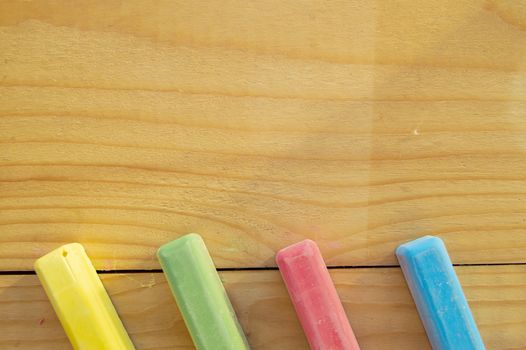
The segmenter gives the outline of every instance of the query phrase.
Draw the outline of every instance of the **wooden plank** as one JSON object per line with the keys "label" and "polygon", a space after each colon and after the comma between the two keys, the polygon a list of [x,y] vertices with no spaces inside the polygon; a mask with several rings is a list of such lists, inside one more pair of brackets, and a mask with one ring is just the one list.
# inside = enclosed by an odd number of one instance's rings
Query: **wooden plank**
{"label": "wooden plank", "polygon": [[[400,270],[396,268],[368,268],[364,269],[333,269],[331,273],[360,343],[363,349],[409,349],[421,350],[430,348]],[[526,266],[466,266],[456,268],[488,349],[526,349],[526,339],[523,331],[526,324],[526,300],[524,292],[526,285]],[[102,275],[102,279],[138,349],[192,349],[191,342],[184,326],[163,276],[158,273],[135,273],[123,275]],[[220,273],[253,349],[306,349],[307,345],[278,272],[274,271],[234,271]],[[0,327],[2,331],[0,345],[1,349],[69,349],[69,344],[35,275],[0,276]]]}
{"label": "wooden plank", "polygon": [[276,54],[300,60],[307,59],[343,63],[415,64],[459,67],[499,68],[510,71],[523,66],[526,49],[526,38],[522,32],[526,27],[526,5],[510,0],[473,0],[465,1],[443,0],[439,1],[423,0],[417,8],[411,0],[370,4],[355,0],[324,3],[313,1],[298,2],[273,0],[256,3],[234,0],[227,3],[211,0],[196,2],[185,0],[151,2],[146,0],[127,2],[97,0],[76,4],[65,1],[41,1],[29,3],[23,0],[1,1],[0,20],[6,25],[12,26],[28,21],[39,21],[55,27],[75,28],[81,31],[122,34],[169,46],[201,47],[214,47],[251,52],[258,55]]}
{"label": "wooden plank", "polygon": [[523,262],[526,245],[526,146],[526,72],[523,61],[526,50],[524,3],[508,1],[426,1],[416,6],[411,2],[382,2],[340,1],[332,3],[284,1],[254,3],[209,1],[141,2],[92,1],[73,5],[64,1],[2,1],[0,10],[0,270],[31,270],[34,259],[60,244],[76,240],[85,244],[99,269],[158,269],[154,253],[159,245],[192,230],[203,234],[219,267],[272,266],[276,249],[306,237],[317,239],[328,263],[335,266],[394,264],[393,249],[402,242],[427,233],[444,237],[456,263]]}

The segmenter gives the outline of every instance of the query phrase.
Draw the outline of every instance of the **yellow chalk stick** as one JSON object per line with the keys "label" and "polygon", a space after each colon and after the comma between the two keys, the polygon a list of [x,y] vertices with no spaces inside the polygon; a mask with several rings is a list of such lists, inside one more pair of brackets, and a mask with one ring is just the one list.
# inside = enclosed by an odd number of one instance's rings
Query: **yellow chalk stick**
{"label": "yellow chalk stick", "polygon": [[58,248],[35,261],[35,270],[41,282],[66,333],[75,349],[108,350],[135,349],[106,291],[82,245],[75,243],[71,243]]}

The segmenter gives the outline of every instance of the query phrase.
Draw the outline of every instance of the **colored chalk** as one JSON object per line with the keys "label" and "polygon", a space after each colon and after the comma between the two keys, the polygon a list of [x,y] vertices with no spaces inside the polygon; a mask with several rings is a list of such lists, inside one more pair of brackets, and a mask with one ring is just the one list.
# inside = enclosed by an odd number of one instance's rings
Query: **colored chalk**
{"label": "colored chalk", "polygon": [[282,249],[277,253],[276,260],[299,319],[311,348],[315,350],[358,350],[359,346],[348,320],[343,307],[317,245],[312,240],[305,240]]}
{"label": "colored chalk", "polygon": [[485,347],[455,272],[443,241],[437,237],[425,236],[397,247],[396,254],[431,344],[434,350],[483,350]]}
{"label": "colored chalk", "polygon": [[135,349],[106,291],[82,245],[75,243],[71,243],[54,250],[35,261],[35,270],[70,341],[75,349],[90,350],[96,349],[105,350],[126,350]]}
{"label": "colored chalk", "polygon": [[188,234],[161,247],[158,252],[159,260],[195,346],[199,350],[239,350],[250,348],[225,290],[204,242],[198,234]]}

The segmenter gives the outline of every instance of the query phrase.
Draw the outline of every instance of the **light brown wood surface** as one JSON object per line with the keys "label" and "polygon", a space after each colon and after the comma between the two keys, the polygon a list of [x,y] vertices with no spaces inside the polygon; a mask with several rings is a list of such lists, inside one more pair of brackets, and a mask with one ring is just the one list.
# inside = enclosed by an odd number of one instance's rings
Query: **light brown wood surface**
{"label": "light brown wood surface", "polygon": [[[421,350],[430,349],[428,342],[401,273],[397,268],[378,269],[334,269],[331,273],[360,344],[362,350],[404,349],[411,350]],[[306,349],[307,345],[278,271],[229,271],[220,274],[253,349]],[[523,329],[526,318],[526,266],[466,266],[456,268],[488,349],[526,349]],[[158,273],[139,273],[122,275],[103,275],[102,279],[138,349],[191,349],[192,345],[163,275]],[[2,335],[0,339],[0,349],[69,349],[70,345],[36,277],[32,275],[18,276],[0,276],[0,310]]]}
{"label": "light brown wood surface", "polygon": [[[443,238],[455,264],[474,265],[457,267],[488,349],[526,349],[524,285],[526,250],[526,2],[510,0],[339,1],[227,1],[47,1],[0,1],[0,348],[57,349],[69,346],[34,275],[30,275],[35,259],[62,244],[74,241],[83,243],[98,270],[138,271],[124,275],[103,275],[103,279],[139,349],[190,348],[190,342],[161,274],[147,271],[160,268],[154,253],[160,245],[191,231],[202,234],[218,268],[273,267],[276,250],[304,238],[316,239],[329,266],[361,268],[331,270],[354,327],[365,349],[425,349],[429,347],[392,252],[399,244],[428,233]],[[242,271],[221,272],[252,345],[257,349],[304,349],[306,344],[276,271]]]}
{"label": "light brown wood surface", "polygon": [[400,243],[427,233],[444,237],[456,263],[524,262],[526,243],[526,44],[524,3],[511,1],[425,1],[414,7],[413,2],[311,1],[234,2],[196,1],[91,1],[79,3],[60,1],[1,1],[0,10],[0,269],[29,271],[35,258],[64,242],[79,241],[88,247],[99,269],[144,269],[159,267],[152,254],[159,245],[192,230],[203,234],[219,267],[274,266],[273,255],[282,246],[306,237],[317,240],[329,264],[336,266],[394,264],[393,249]]}

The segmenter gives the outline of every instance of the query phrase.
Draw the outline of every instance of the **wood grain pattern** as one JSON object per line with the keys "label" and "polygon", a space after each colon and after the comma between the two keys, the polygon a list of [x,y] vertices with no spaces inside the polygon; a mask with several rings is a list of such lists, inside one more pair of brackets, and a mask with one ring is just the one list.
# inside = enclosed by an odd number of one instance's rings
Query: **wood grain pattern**
{"label": "wood grain pattern", "polygon": [[512,1],[424,1],[417,7],[408,1],[394,3],[350,1],[320,2],[114,1],[72,3],[64,1],[0,1],[0,270],[31,270],[34,259],[63,242],[78,241],[87,245],[99,269],[147,269],[159,267],[153,255],[157,246],[191,230],[204,234],[219,267],[274,266],[273,253],[281,247],[305,237],[316,239],[330,265],[394,264],[393,247],[425,233],[444,237],[456,263],[523,262],[526,245],[526,33],[526,4]]}
{"label": "wood grain pattern", "polygon": [[[417,313],[399,269],[387,268],[383,269],[334,269],[331,273],[363,350],[399,349],[418,350],[430,349]],[[307,345],[278,271],[235,271],[220,273],[253,349],[306,349]],[[155,272],[121,275],[103,275],[102,279],[138,349],[189,349],[193,348],[163,275]],[[526,341],[522,331],[526,322],[526,300],[524,292],[526,285],[526,266],[511,266],[475,267],[457,267],[458,273],[488,349],[526,349]],[[35,275],[17,276],[0,276],[0,293],[2,300],[0,307],[2,335],[0,339],[0,348],[5,349],[68,349],[70,346]]]}
{"label": "wood grain pattern", "polygon": [[[187,232],[201,232],[219,268],[274,266],[274,253],[281,247],[307,237],[317,241],[329,266],[397,264],[392,251],[400,243],[428,233],[444,238],[455,264],[525,263],[526,243],[526,3],[512,0],[424,1],[333,1],[145,1],[92,0],[80,2],[0,0],[0,271],[32,270],[35,259],[63,243],[82,242],[99,270],[157,269],[156,247]],[[331,270],[363,349],[426,349],[430,348],[398,268]],[[523,329],[526,322],[525,265],[465,266],[457,268],[488,349],[526,349]],[[139,349],[191,349],[191,343],[161,273],[103,274],[103,279]],[[221,273],[254,349],[303,349],[306,344],[277,271],[234,271]],[[34,275],[0,275],[0,349],[66,349],[70,347]]]}

